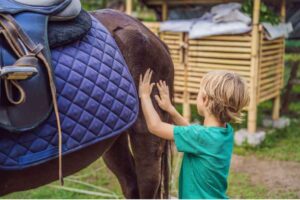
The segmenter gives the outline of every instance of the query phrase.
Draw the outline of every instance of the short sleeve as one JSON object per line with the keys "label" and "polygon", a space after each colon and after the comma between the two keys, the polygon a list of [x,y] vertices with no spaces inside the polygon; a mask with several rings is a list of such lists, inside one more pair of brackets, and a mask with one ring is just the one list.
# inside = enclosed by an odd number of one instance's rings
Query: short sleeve
{"label": "short sleeve", "polygon": [[176,147],[179,152],[183,152],[188,153],[199,154],[200,152],[198,151],[202,148],[200,147],[201,141],[200,133],[201,131],[195,126],[174,126],[174,139]]}

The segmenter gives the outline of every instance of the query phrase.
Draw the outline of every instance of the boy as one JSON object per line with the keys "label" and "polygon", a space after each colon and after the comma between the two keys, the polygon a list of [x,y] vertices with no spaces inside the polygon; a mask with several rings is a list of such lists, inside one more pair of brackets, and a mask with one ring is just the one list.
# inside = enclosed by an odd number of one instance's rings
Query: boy
{"label": "boy", "polygon": [[216,199],[226,198],[227,182],[227,177],[229,172],[231,156],[233,147],[233,129],[228,122],[241,122],[241,111],[249,102],[249,95],[245,84],[237,74],[224,71],[214,71],[207,74],[203,77],[200,86],[200,90],[197,99],[197,109],[199,114],[204,117],[204,121],[203,125],[189,125],[188,121],[181,116],[172,105],[170,100],[169,89],[165,82],[160,81],[156,84],[160,93],[155,98],[159,106],[164,110],[169,113],[176,126],[163,122],[154,108],[150,96],[155,83],[151,83],[152,72],[149,68],[144,76],[140,75],[139,93],[142,108],[149,131],[156,136],[169,140],[174,140],[178,151],[184,153],[179,180],[179,198],[202,198],[218,198]]}

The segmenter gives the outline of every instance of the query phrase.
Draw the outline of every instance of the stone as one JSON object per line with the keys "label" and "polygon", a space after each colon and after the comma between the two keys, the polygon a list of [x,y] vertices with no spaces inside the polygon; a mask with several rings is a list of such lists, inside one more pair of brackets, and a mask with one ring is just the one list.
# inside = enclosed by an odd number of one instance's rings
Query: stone
{"label": "stone", "polygon": [[272,120],[271,118],[267,118],[263,119],[263,127],[270,128],[274,128],[281,129],[286,127],[290,125],[290,119],[285,117],[282,117],[276,120]]}
{"label": "stone", "polygon": [[240,146],[244,143],[246,142],[247,138],[247,131],[246,129],[242,129],[240,130],[236,132],[235,131],[234,140],[236,145]]}
{"label": "stone", "polygon": [[266,133],[263,131],[257,131],[259,132],[252,133],[248,133],[247,136],[247,141],[249,145],[253,146],[257,146],[261,144],[264,140],[266,136]]}
{"label": "stone", "polygon": [[270,118],[264,118],[262,122],[263,127],[267,128],[271,128],[273,125],[273,120]]}
{"label": "stone", "polygon": [[274,120],[273,123],[273,128],[276,128],[281,129],[286,127],[290,125],[290,120],[291,119],[287,118],[282,117],[282,118],[277,119],[279,120]]}
{"label": "stone", "polygon": [[237,131],[234,136],[235,144],[239,146],[243,145],[245,143],[249,144],[251,146],[257,146],[261,144],[264,140],[266,136],[266,133],[263,131],[259,131],[254,133],[250,133],[246,130],[248,129],[242,129],[238,131]]}

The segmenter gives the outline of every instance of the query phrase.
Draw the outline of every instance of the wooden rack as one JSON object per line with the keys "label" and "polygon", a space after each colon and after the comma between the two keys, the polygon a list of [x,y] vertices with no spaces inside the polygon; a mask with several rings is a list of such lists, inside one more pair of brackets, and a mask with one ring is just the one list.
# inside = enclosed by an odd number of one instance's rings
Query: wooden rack
{"label": "wooden rack", "polygon": [[[259,23],[259,16],[260,0],[254,0],[254,4],[252,24],[252,32],[247,34],[211,36],[199,39],[189,39],[188,33],[159,32],[159,22],[151,23],[143,23],[162,40],[168,45],[175,67],[175,103],[183,103],[183,113],[186,118],[190,120],[190,105],[195,104],[200,81],[204,74],[213,70],[231,70],[241,75],[246,81],[249,88],[251,102],[247,109],[248,113],[248,132],[256,133],[257,111],[257,107],[259,103],[272,99],[274,100],[272,118],[275,120],[279,118],[280,102],[280,93],[283,86],[284,68],[284,57],[285,49],[284,38],[279,38],[275,40],[269,41],[265,38],[265,34],[263,29]],[[183,3],[219,3],[230,2],[225,0],[210,1],[206,0],[187,1],[171,0],[147,0],[150,5],[160,5],[162,12],[162,19],[167,20],[168,6]],[[282,22],[285,18],[285,0],[281,0],[281,12]]]}

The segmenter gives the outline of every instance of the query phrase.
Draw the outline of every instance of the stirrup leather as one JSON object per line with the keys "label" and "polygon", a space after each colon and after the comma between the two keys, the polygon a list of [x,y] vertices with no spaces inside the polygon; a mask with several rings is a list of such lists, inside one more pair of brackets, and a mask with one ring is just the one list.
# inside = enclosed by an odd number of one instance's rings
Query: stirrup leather
{"label": "stirrup leather", "polygon": [[[43,46],[39,44],[37,46],[30,38],[22,29],[11,15],[7,14],[0,13],[0,24],[1,26],[0,31],[4,36],[7,42],[11,48],[14,52],[19,58],[13,66],[7,66],[3,67],[0,71],[0,78],[4,79],[6,94],[9,102],[16,105],[21,103],[25,101],[26,94],[22,88],[17,82],[21,80],[26,80],[31,78],[38,73],[37,68],[38,60],[42,61],[46,69],[49,80],[49,85],[51,93],[53,105],[57,123],[58,134],[59,158],[59,179],[63,185],[62,162],[62,134],[57,101],[56,96],[56,88],[53,77],[52,73],[52,69],[45,56],[42,52]],[[12,91],[12,86],[18,90],[19,94],[19,99],[15,100],[13,99],[11,91]]]}

